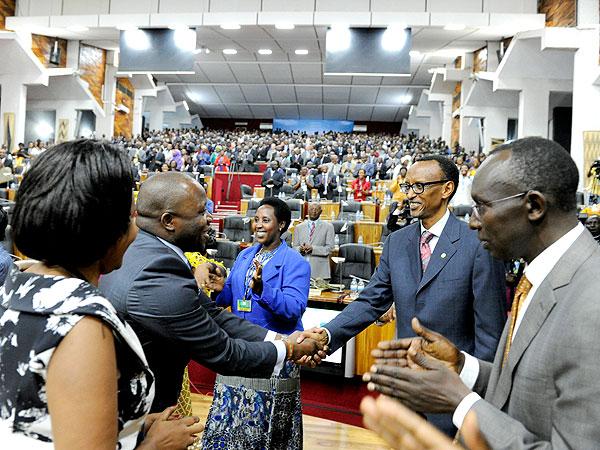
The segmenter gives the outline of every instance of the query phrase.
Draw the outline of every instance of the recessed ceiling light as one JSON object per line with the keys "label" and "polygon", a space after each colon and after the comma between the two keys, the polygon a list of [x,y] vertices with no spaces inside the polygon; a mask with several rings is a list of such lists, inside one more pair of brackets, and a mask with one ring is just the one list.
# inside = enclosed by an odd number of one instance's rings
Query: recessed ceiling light
{"label": "recessed ceiling light", "polygon": [[449,31],[461,31],[465,29],[467,27],[463,24],[446,24],[448,25],[444,26],[444,30]]}
{"label": "recessed ceiling light", "polygon": [[121,24],[116,26],[117,29],[122,31],[137,30],[138,28],[137,26],[130,24]]}
{"label": "recessed ceiling light", "polygon": [[223,53],[227,55],[233,55],[237,54],[237,50],[235,49],[228,48],[223,50]]}
{"label": "recessed ceiling light", "polygon": [[281,23],[275,25],[276,29],[283,30],[291,30],[295,28],[295,25],[290,23]]}
{"label": "recessed ceiling light", "polygon": [[89,31],[89,28],[85,26],[79,25],[73,25],[67,27],[67,30],[73,32],[84,32]]}
{"label": "recessed ceiling light", "polygon": [[242,27],[238,24],[228,23],[230,24],[224,24],[220,25],[221,29],[228,30],[238,30]]}
{"label": "recessed ceiling light", "polygon": [[272,54],[272,50],[270,49],[259,49],[258,52],[261,55],[270,55]]}
{"label": "recessed ceiling light", "polygon": [[327,31],[326,38],[326,50],[329,52],[338,52],[347,50],[351,45],[352,36],[349,29],[347,25],[334,25]]}
{"label": "recessed ceiling light", "polygon": [[407,38],[406,25],[392,25],[387,27],[387,28],[382,35],[381,41],[381,45],[384,50],[390,52],[398,52],[402,50],[406,44]]}
{"label": "recessed ceiling light", "polygon": [[401,95],[396,98],[396,102],[400,104],[405,104],[403,105],[409,104],[412,100],[412,96],[409,94],[404,94],[402,95]]}
{"label": "recessed ceiling light", "polygon": [[306,55],[308,54],[308,50],[306,49],[296,49],[295,52],[296,55]]}

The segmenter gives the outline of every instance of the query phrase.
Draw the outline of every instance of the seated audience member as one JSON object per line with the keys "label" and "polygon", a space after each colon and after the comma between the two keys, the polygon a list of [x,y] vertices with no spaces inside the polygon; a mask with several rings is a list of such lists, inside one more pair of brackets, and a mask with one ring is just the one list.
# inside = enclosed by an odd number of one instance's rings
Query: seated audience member
{"label": "seated audience member", "polygon": [[592,215],[586,219],[585,225],[596,241],[596,242],[600,242],[600,217],[597,215]]}
{"label": "seated audience member", "polygon": [[393,179],[390,185],[389,189],[392,194],[392,200],[400,203],[407,198],[406,194],[402,190],[400,186],[401,184],[405,183],[407,172],[407,167],[401,166],[399,170],[399,173],[397,177]]}
{"label": "seated audience member", "polygon": [[[310,268],[306,261],[295,251],[287,246],[282,236],[291,222],[291,210],[283,200],[271,197],[262,200],[255,216],[254,224],[256,245],[246,249],[239,254],[222,290],[216,299],[216,304],[223,307],[231,307],[233,313],[270,330],[288,335],[303,330],[301,318],[306,308],[310,281]],[[203,448],[256,449],[302,449],[302,413],[300,395],[300,367],[288,360],[279,374],[267,378],[257,379],[218,375],[214,390],[214,397],[203,438]]]}
{"label": "seated audience member", "polygon": [[[4,282],[9,271],[13,264],[12,258],[10,254],[4,247],[5,246],[0,245],[0,285],[4,284]],[[0,241],[4,241],[6,238],[6,229],[8,225],[8,213],[3,209],[5,208],[0,207]]]}
{"label": "seated audience member", "polygon": [[329,168],[326,164],[321,167],[321,173],[316,177],[314,186],[318,191],[320,197],[325,198],[329,200],[333,200],[337,187],[337,183],[335,177],[329,173]]}
{"label": "seated audience member", "polygon": [[222,310],[200,290],[184,252],[204,251],[212,218],[206,209],[207,195],[199,183],[187,175],[175,172],[156,174],[141,185],[137,200],[137,223],[139,230],[137,237],[125,253],[122,267],[101,279],[100,288],[141,337],[157,382],[157,389],[152,411],[175,404],[181,388],[184,369],[191,359],[225,375],[240,375],[259,378],[278,374],[284,360],[296,360],[303,354],[315,355],[318,350],[313,340],[307,347],[296,343],[293,335],[288,341],[275,338],[275,334]]}
{"label": "seated audience member", "polygon": [[119,267],[125,251],[137,234],[132,203],[132,178],[128,156],[109,144],[88,140],[79,140],[61,144],[41,154],[22,181],[13,215],[12,226],[16,245],[29,256],[40,261],[22,272],[13,267],[7,278],[0,308],[0,380],[0,438],[3,448],[56,448],[186,449],[203,428],[197,418],[169,419],[174,408],[168,408],[159,414],[147,416],[154,394],[154,379],[138,338],[97,288],[99,277]]}
{"label": "seated audience member", "polygon": [[331,223],[320,220],[322,209],[321,205],[316,202],[311,202],[308,207],[308,220],[306,220],[295,227],[293,237],[293,247],[300,252],[301,255],[306,257],[310,264],[312,278],[321,278],[327,280],[331,278],[329,259],[330,254],[334,247],[335,231]]}
{"label": "seated audience member", "polygon": [[354,200],[360,202],[366,200],[371,194],[371,183],[366,178],[366,173],[364,169],[358,169],[358,177],[354,180],[353,180],[351,185],[353,192]]}
{"label": "seated audience member", "polygon": [[285,175],[279,164],[278,160],[274,160],[270,162],[270,166],[263,175],[261,185],[266,188],[266,195],[271,196],[277,196],[284,182]]}

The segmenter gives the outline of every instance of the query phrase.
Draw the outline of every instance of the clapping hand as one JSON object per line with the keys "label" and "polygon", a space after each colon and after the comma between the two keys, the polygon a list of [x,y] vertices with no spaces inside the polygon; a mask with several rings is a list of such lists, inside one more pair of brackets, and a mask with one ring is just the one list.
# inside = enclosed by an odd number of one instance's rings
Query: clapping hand
{"label": "clapping hand", "polygon": [[250,281],[250,287],[256,295],[261,295],[263,290],[262,271],[262,265],[256,260],[254,260],[255,269],[256,269],[253,277]]}
{"label": "clapping hand", "polygon": [[419,337],[379,343],[379,348],[371,352],[377,363],[363,376],[363,380],[368,382],[368,390],[379,392],[398,399],[415,411],[434,413],[452,413],[462,399],[471,392],[464,384],[458,375],[464,363],[464,357],[453,344],[441,335],[421,326],[417,319],[413,319],[413,329]]}
{"label": "clapping hand", "polygon": [[381,316],[376,322],[376,325],[381,326],[385,324],[396,320],[396,313],[395,306],[393,303],[392,305],[388,310],[388,311]]}
{"label": "clapping hand", "polygon": [[223,289],[226,278],[226,273],[223,268],[211,262],[206,262],[196,267],[194,271],[194,276],[199,288],[219,292]]}
{"label": "clapping hand", "polygon": [[[368,396],[364,397],[361,403],[361,410],[364,416],[363,420],[366,426],[382,437],[394,450],[459,450],[463,447],[454,445],[449,438],[421,417],[398,402],[382,395],[375,399]],[[490,449],[479,430],[475,412],[471,410],[465,418],[460,433],[465,443],[470,450],[485,450]]]}

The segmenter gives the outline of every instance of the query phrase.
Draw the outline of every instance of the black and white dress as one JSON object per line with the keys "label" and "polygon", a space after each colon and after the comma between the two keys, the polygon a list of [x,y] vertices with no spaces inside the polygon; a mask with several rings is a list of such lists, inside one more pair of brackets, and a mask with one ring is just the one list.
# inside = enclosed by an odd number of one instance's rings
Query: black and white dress
{"label": "black and white dress", "polygon": [[13,267],[0,291],[0,441],[2,448],[25,448],[30,449],[53,448],[53,437],[46,396],[47,367],[54,351],[66,335],[82,318],[89,316],[97,318],[110,327],[114,335],[118,372],[118,449],[132,449],[136,447],[143,424],[154,397],[153,375],[149,368],[139,340],[129,325],[120,320],[114,308],[95,287],[80,279],[22,273]]}

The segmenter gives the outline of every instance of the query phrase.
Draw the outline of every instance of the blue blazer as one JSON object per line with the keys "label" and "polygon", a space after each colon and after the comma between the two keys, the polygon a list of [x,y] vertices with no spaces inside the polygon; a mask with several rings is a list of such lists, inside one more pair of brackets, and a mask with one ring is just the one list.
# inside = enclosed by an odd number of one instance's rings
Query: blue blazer
{"label": "blue blazer", "polygon": [[279,249],[275,255],[263,268],[263,291],[261,297],[251,291],[252,299],[252,312],[242,312],[237,310],[237,300],[243,298],[245,289],[245,277],[248,269],[260,247],[257,245],[247,248],[238,255],[223,290],[216,299],[217,305],[225,307],[231,306],[233,313],[256,324],[273,331],[285,334],[290,334],[297,330],[303,330],[301,318],[306,308],[310,284],[310,265],[296,250],[292,249],[283,241],[283,247]]}
{"label": "blue blazer", "polygon": [[[331,334],[330,350],[334,351],[377,319],[394,303],[396,311],[397,336],[401,338],[415,336],[410,320],[416,316],[424,326],[445,336],[459,348],[482,360],[493,361],[506,318],[506,296],[504,266],[502,262],[492,257],[482,246],[475,231],[451,214],[435,247],[426,271],[422,274],[419,248],[421,223],[417,222],[390,234],[385,243],[380,261],[375,273],[359,298],[346,307],[334,320],[324,326]],[[428,419],[452,436],[454,431],[450,417],[437,417],[428,414]]]}
{"label": "blue blazer", "polygon": [[506,297],[504,267],[502,262],[492,257],[482,246],[475,231],[469,229],[468,225],[451,214],[433,252],[426,272],[422,274],[419,249],[420,233],[420,222],[416,223],[390,234],[385,244],[379,264],[374,275],[357,300],[352,303],[326,327],[332,335],[331,349],[335,350],[372,323],[394,303],[397,315],[397,333],[399,338],[414,336],[410,320],[417,316],[423,325],[442,334],[463,350],[483,360],[492,361],[506,320]]}

